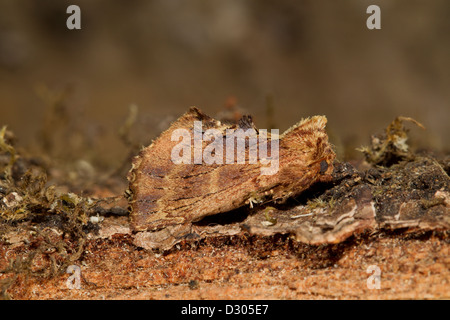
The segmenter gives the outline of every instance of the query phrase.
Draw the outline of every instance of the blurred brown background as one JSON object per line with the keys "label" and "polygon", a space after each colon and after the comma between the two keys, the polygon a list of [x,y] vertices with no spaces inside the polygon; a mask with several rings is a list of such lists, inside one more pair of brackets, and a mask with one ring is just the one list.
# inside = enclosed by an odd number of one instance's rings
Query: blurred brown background
{"label": "blurred brown background", "polygon": [[[239,106],[253,115],[258,128],[266,128],[271,124],[283,131],[303,117],[318,114],[327,114],[331,139],[342,158],[355,157],[354,148],[369,143],[370,134],[381,131],[398,115],[410,116],[424,124],[428,130],[423,131],[410,125],[412,140],[420,146],[443,150],[449,150],[450,78],[450,2],[446,0],[419,1],[309,0],[190,0],[77,1],[31,0],[6,1],[0,0],[0,125],[7,124],[19,140],[20,145],[31,148],[49,143],[53,139],[69,151],[71,159],[88,159],[98,164],[117,164],[123,161],[127,148],[118,137],[118,132],[128,115],[130,105],[135,104],[139,109],[138,118],[131,133],[132,139],[145,144],[190,106],[194,105],[211,115],[216,115],[233,96]],[[71,4],[80,5],[82,30],[69,31],[66,27],[66,8]],[[366,8],[372,4],[381,6],[382,30],[366,29]],[[273,107],[273,117],[267,110]]]}

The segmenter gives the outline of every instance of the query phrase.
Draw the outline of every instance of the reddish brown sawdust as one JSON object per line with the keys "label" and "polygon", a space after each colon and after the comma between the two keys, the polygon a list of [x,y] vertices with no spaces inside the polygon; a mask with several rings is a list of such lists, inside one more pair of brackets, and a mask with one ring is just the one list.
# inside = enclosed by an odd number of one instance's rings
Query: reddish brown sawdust
{"label": "reddish brown sawdust", "polygon": [[[112,240],[92,240],[87,244],[82,261],[76,263],[81,266],[83,278],[82,289],[68,289],[66,282],[68,273],[45,280],[20,274],[7,292],[12,299],[424,299],[450,299],[450,245],[448,236],[438,236],[429,233],[419,236],[379,233],[381,234],[354,237],[342,244],[331,246],[310,246],[296,243],[284,237],[264,238],[253,237],[249,238],[241,237],[209,239],[195,245],[184,243],[163,255],[139,249],[132,245],[129,236],[114,236]],[[381,270],[381,290],[368,289],[367,280],[369,275],[366,271],[369,265],[377,265]],[[0,270],[6,266],[7,260],[15,255],[13,248],[1,246]],[[1,280],[12,275],[0,275]]]}

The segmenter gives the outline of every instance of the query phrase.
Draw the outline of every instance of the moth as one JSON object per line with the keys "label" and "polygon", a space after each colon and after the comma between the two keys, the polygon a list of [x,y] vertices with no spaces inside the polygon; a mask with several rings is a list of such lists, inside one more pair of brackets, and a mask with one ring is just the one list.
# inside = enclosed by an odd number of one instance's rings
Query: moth
{"label": "moth", "polygon": [[[132,167],[127,176],[129,187],[126,192],[128,200],[132,227],[136,231],[154,231],[168,227],[198,221],[207,216],[227,212],[246,205],[271,202],[281,203],[291,197],[295,197],[315,183],[331,181],[335,155],[325,130],[327,120],[325,116],[314,116],[301,121],[280,135],[257,129],[250,116],[245,116],[236,124],[225,124],[208,116],[193,106],[147,147],[142,150],[132,161]],[[251,136],[232,135],[237,132],[252,132]]]}

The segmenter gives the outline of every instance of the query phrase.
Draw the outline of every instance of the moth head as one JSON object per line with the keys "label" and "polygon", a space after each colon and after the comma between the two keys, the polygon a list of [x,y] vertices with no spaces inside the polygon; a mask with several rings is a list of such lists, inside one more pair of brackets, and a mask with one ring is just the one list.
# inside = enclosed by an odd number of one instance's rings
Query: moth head
{"label": "moth head", "polygon": [[297,170],[305,174],[317,175],[319,180],[327,181],[331,179],[331,174],[333,171],[333,162],[335,158],[335,154],[331,145],[328,140],[328,136],[325,129],[327,121],[326,116],[315,116],[310,118],[304,119],[289,129],[281,136],[280,150],[281,152],[280,159],[283,163],[281,167],[290,168],[289,171]]}

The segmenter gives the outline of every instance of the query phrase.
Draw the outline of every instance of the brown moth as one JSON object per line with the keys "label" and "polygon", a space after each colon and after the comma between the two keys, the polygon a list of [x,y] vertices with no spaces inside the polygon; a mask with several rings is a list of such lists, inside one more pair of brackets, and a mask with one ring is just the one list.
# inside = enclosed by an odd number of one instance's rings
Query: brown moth
{"label": "brown moth", "polygon": [[[302,120],[281,135],[267,135],[266,140],[261,139],[263,132],[257,130],[249,116],[244,116],[237,125],[226,125],[204,114],[198,109],[193,107],[177,120],[150,145],[142,150],[133,160],[131,169],[127,177],[129,181],[128,197],[132,224],[135,231],[158,230],[166,227],[198,221],[207,216],[229,211],[245,205],[269,201],[280,202],[297,195],[319,181],[330,181],[335,156],[325,131],[326,116],[316,116]],[[245,150],[235,148],[231,157],[238,159],[238,155],[243,152],[245,163],[226,163],[226,139],[232,133],[238,129],[254,129],[258,140],[245,139]],[[210,153],[223,163],[195,163],[197,151],[211,150],[212,140],[216,146],[223,145],[222,155],[219,148]],[[173,161],[174,150],[183,150],[186,163],[177,163]],[[263,174],[263,168],[268,166],[269,159],[276,162],[279,166],[269,174]],[[179,137],[174,139],[174,135],[180,129],[191,134],[183,138],[184,143],[180,143]],[[217,129],[223,136],[214,135],[215,139],[205,138],[208,129]],[[203,132],[196,132],[195,121],[201,121]],[[195,134],[204,136],[202,141],[195,140]],[[262,156],[260,150],[267,151],[267,157]],[[196,143],[201,149],[189,148]],[[258,149],[256,161],[252,152]]]}

